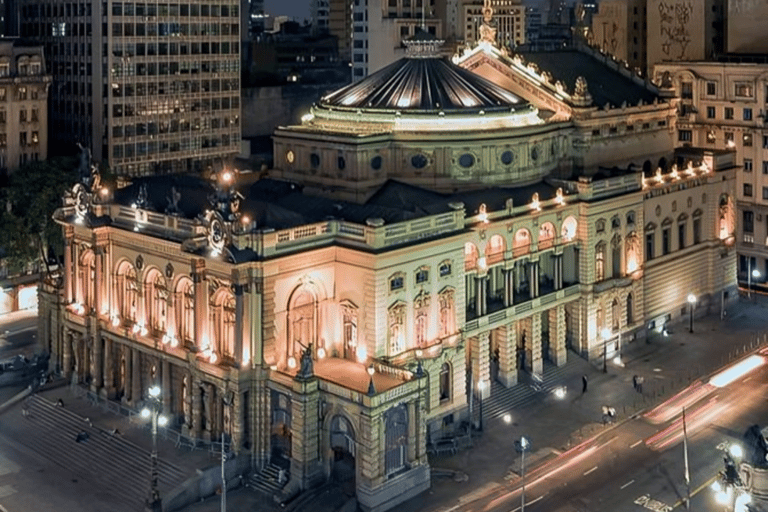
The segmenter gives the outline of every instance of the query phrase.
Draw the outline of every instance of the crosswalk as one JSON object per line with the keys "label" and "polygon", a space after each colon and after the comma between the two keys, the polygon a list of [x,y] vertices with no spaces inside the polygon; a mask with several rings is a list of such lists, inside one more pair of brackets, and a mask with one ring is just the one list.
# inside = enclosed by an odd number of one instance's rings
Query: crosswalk
{"label": "crosswalk", "polygon": [[522,373],[518,377],[519,383],[507,389],[497,381],[493,381],[490,398],[483,401],[483,416],[485,420],[499,418],[518,409],[532,405],[560,386],[580,386],[580,376],[594,370],[590,363],[577,355],[572,353],[568,353],[568,358],[565,365],[558,367],[548,361],[544,361],[543,383],[535,389],[530,375]]}

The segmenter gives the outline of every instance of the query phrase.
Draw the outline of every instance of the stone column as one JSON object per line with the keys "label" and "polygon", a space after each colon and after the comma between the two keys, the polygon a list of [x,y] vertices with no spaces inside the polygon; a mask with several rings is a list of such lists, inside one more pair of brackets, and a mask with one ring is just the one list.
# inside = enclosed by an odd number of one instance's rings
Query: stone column
{"label": "stone column", "polygon": [[297,376],[293,382],[293,396],[291,402],[292,411],[291,422],[292,431],[291,456],[291,480],[302,489],[307,489],[324,478],[319,446],[319,392],[317,379],[313,376],[306,378]]}
{"label": "stone column", "polygon": [[191,409],[192,421],[192,426],[190,434],[191,437],[197,439],[201,438],[202,434],[201,424],[202,420],[201,381],[197,378],[193,376],[190,380],[190,388],[188,393],[191,397],[192,405]]}
{"label": "stone column", "polygon": [[517,360],[516,356],[517,346],[517,337],[516,324],[512,323],[508,325],[500,327],[495,330],[497,345],[499,348],[499,368],[498,379],[507,389],[518,382],[517,372]]}
{"label": "stone column", "polygon": [[172,409],[174,390],[172,386],[171,365],[169,361],[164,359],[161,363],[162,392],[163,410],[166,415],[172,416],[174,411]]}
{"label": "stone column", "polygon": [[74,245],[73,240],[74,228],[70,226],[65,226],[65,235],[64,260],[65,270],[64,274],[65,278],[65,302],[68,304],[74,301],[74,282],[75,281],[73,265],[73,257]]}
{"label": "stone column", "polygon": [[555,289],[559,290],[563,288],[563,258],[564,258],[563,254],[559,254],[555,256]]}
{"label": "stone column", "polygon": [[[472,378],[472,390],[476,397],[482,394],[481,398],[487,398],[490,394],[490,332],[487,331],[475,337],[470,338],[472,362],[471,360]],[[478,385],[481,380],[486,384],[481,394]]]}
{"label": "stone column", "polygon": [[239,454],[239,449],[242,445],[243,428],[244,394],[238,390],[234,390],[233,402],[229,407],[229,416],[230,420],[228,433],[231,438],[231,443],[232,449]]}
{"label": "stone column", "polygon": [[530,296],[532,299],[539,296],[539,260],[529,262],[530,288]]}
{"label": "stone column", "polygon": [[132,384],[132,356],[130,347],[126,345],[122,345],[122,359],[125,363],[123,390],[123,403],[132,404],[133,395],[132,394],[133,389]]}
{"label": "stone column", "polygon": [[70,377],[72,369],[72,356],[73,334],[70,329],[65,329],[65,333],[63,346],[62,363],[62,376],[67,379]]}
{"label": "stone column", "polygon": [[104,350],[103,357],[102,380],[103,386],[100,393],[102,397],[109,399],[113,398],[115,393],[114,384],[114,367],[112,359],[112,340],[109,338],[104,338]]}
{"label": "stone column", "polygon": [[511,307],[514,303],[514,272],[513,268],[504,269],[504,307]]}
{"label": "stone column", "polygon": [[476,304],[476,315],[479,317],[485,315],[486,305],[486,296],[485,289],[486,285],[485,281],[486,277],[485,275],[481,276],[475,276]]}
{"label": "stone column", "polygon": [[549,319],[549,358],[559,367],[564,365],[567,361],[567,351],[565,342],[566,338],[565,311],[565,306],[562,304],[548,311]]}
{"label": "stone column", "polygon": [[536,313],[530,317],[531,323],[530,350],[531,372],[542,376],[543,372],[542,345],[541,339],[542,333],[542,325],[540,313]]}
{"label": "stone column", "polygon": [[205,278],[205,259],[194,259],[192,263],[192,269],[191,273],[194,286],[194,299],[195,331],[195,345],[200,348],[203,340],[208,338],[207,324],[208,316],[208,296],[207,286]]}
{"label": "stone column", "polygon": [[244,361],[243,354],[243,330],[248,328],[244,321],[244,285],[240,284],[236,284],[234,287],[235,293],[235,316],[234,349],[232,355],[239,368]]}
{"label": "stone column", "polygon": [[200,385],[201,391],[200,399],[201,403],[201,409],[200,413],[201,423],[200,431],[203,440],[207,441],[211,441],[212,425],[214,416],[213,405],[213,386],[205,382]]}
{"label": "stone column", "polygon": [[93,338],[93,354],[92,358],[93,366],[93,377],[91,383],[91,390],[94,392],[99,392],[103,385],[103,369],[102,365],[103,361],[103,350],[102,346],[103,342],[102,337],[98,335]]}
{"label": "stone column", "polygon": [[141,366],[140,359],[141,355],[138,349],[133,348],[131,351],[132,364],[131,365],[132,372],[131,381],[131,397],[132,403],[135,407],[141,399],[142,395],[141,382]]}
{"label": "stone column", "polygon": [[93,306],[95,313],[95,318],[100,318],[102,314],[102,309],[107,309],[105,304],[101,303],[104,301],[103,284],[106,279],[103,273],[105,253],[105,248],[101,246],[97,246],[94,248],[95,258],[95,269],[93,282],[91,283],[93,287]]}

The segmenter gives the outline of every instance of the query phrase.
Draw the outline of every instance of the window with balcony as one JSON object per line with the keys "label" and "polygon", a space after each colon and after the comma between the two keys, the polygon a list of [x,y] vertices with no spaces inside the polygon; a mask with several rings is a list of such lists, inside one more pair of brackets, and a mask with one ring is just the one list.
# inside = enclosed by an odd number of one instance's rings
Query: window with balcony
{"label": "window with balcony", "polygon": [[749,233],[754,233],[754,212],[749,210],[745,210],[742,215],[743,219],[743,226],[744,232]]}

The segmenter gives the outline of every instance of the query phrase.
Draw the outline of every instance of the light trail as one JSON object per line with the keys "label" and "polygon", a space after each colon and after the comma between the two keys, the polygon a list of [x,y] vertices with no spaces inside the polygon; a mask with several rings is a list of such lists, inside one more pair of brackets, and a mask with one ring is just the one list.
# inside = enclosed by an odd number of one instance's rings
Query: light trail
{"label": "light trail", "polygon": [[765,363],[765,358],[758,355],[752,355],[712,377],[709,381],[709,384],[718,387],[723,387],[761,366]]}
{"label": "light trail", "polygon": [[[690,411],[686,411],[686,425],[688,436],[694,435],[696,431],[710,423],[716,417],[724,412],[729,406],[719,403],[714,398],[697,409]],[[645,440],[646,445],[651,449],[656,451],[660,451],[672,444],[681,441],[683,436],[683,431],[682,427],[683,421],[681,416],[667,427]]]}
{"label": "light trail", "polygon": [[688,409],[694,404],[713,392],[716,388],[711,385],[698,381],[679,392],[644,415],[647,420],[654,424],[663,423],[671,419],[680,414],[683,408]]}

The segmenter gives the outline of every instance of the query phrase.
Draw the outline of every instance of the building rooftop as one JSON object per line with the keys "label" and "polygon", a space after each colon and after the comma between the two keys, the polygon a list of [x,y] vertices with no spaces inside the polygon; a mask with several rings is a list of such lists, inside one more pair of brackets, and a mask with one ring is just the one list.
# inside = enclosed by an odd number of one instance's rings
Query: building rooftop
{"label": "building rooftop", "polygon": [[603,108],[607,103],[619,108],[625,101],[629,105],[637,105],[641,99],[645,104],[651,104],[661,96],[640,82],[635,80],[625,72],[614,66],[609,65],[587,52],[570,48],[553,51],[534,51],[521,53],[525,60],[537,64],[541,71],[549,72],[555,81],[560,81],[572,88],[578,77],[582,76],[587,82],[588,90],[592,97],[595,105]]}

